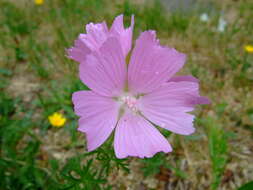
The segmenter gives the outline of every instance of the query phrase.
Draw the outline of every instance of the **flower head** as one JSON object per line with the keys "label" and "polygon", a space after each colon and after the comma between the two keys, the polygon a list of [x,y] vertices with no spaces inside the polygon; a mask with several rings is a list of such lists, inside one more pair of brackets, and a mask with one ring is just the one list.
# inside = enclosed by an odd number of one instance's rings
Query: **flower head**
{"label": "flower head", "polygon": [[189,76],[183,76],[177,77],[173,76],[184,66],[186,56],[172,48],[161,46],[156,38],[155,31],[144,31],[137,40],[133,49],[129,63],[130,64],[126,64],[126,58],[131,48],[131,43],[133,23],[133,16],[131,26],[125,30],[123,23],[123,16],[119,15],[115,20],[111,29],[109,31],[105,23],[93,24],[86,25],[87,34],[83,34],[75,43],[75,46],[68,51],[70,57],[80,63],[79,68],[80,79],[92,90],[88,91],[79,91],[74,93],[72,97],[75,113],[80,117],[78,130],[86,134],[87,140],[88,151],[92,151],[102,145],[115,129],[114,144],[115,153],[118,158],[124,158],[128,156],[146,157],[150,157],[159,152],[171,152],[172,148],[168,142],[153,124],[182,135],[188,135],[194,132],[193,121],[195,117],[187,112],[193,111],[195,104],[204,104],[209,103],[208,99],[200,96],[198,90],[199,86],[196,78]]}
{"label": "flower head", "polygon": [[208,22],[209,21],[209,17],[207,13],[204,13],[200,15],[200,20],[203,22]]}
{"label": "flower head", "polygon": [[224,32],[226,28],[227,24],[227,22],[224,18],[220,17],[217,29],[219,32]]}
{"label": "flower head", "polygon": [[48,119],[51,125],[55,127],[61,127],[65,124],[66,120],[66,118],[60,113],[56,112],[54,113],[48,117]]}
{"label": "flower head", "polygon": [[253,45],[246,45],[244,48],[246,52],[251,53],[253,53]]}
{"label": "flower head", "polygon": [[44,2],[44,0],[34,0],[34,3],[37,5],[42,5]]}

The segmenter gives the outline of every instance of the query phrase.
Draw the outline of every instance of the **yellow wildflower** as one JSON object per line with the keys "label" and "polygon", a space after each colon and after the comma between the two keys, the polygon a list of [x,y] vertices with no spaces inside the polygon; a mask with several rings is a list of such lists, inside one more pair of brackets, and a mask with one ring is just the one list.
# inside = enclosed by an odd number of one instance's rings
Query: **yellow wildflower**
{"label": "yellow wildflower", "polygon": [[44,0],[34,0],[34,3],[37,5],[42,5],[44,2]]}
{"label": "yellow wildflower", "polygon": [[245,47],[245,51],[249,53],[253,53],[253,45],[246,45]]}
{"label": "yellow wildflower", "polygon": [[56,112],[54,113],[48,117],[48,119],[51,125],[55,127],[61,127],[65,124],[66,120],[66,118],[60,113]]}

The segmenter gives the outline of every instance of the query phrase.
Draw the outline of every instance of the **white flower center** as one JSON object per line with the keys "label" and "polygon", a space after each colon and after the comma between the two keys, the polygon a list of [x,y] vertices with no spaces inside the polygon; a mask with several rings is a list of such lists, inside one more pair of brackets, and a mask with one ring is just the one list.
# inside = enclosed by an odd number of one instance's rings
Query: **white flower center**
{"label": "white flower center", "polygon": [[137,112],[137,105],[136,107],[137,103],[137,99],[135,97],[128,95],[123,95],[125,96],[121,96],[119,100],[121,101],[119,102],[122,102],[125,108],[127,108],[132,111],[135,112]]}

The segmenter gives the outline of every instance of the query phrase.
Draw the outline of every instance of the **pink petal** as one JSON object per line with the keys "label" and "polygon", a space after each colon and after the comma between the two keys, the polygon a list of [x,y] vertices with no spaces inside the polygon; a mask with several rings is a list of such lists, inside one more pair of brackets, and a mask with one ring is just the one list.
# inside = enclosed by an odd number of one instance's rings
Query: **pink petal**
{"label": "pink petal", "polygon": [[117,125],[115,134],[114,143],[115,153],[118,158],[124,158],[128,156],[134,156],[142,158],[147,157],[151,157],[158,152],[163,152],[167,153],[173,150],[168,142],[157,129],[150,124],[150,123],[140,116],[129,113],[122,116]]}
{"label": "pink petal", "polygon": [[104,22],[96,24],[90,23],[86,25],[86,30],[87,34],[83,36],[83,40],[88,47],[93,51],[95,51],[99,49],[106,40],[108,38],[109,32],[107,26],[105,22]]}
{"label": "pink petal", "polygon": [[185,55],[176,51],[176,50],[172,48],[168,48],[160,46],[158,40],[156,40],[156,36],[154,31],[147,31],[142,33],[136,42],[136,45],[133,51],[130,61],[128,73],[128,82],[130,91],[135,94],[142,93],[148,93],[158,88],[165,82],[169,80],[183,65],[185,61]]}
{"label": "pink petal", "polygon": [[108,96],[116,96],[120,94],[125,86],[126,76],[126,66],[124,58],[120,44],[116,37],[109,37],[106,41],[102,46],[98,52],[93,52],[87,56],[85,62],[81,63],[79,69],[80,67],[80,77],[83,82],[91,89],[97,93],[101,95]]}
{"label": "pink petal", "polygon": [[112,132],[116,125],[119,109],[119,105],[113,99],[101,96],[91,91],[80,91],[73,94],[72,99],[74,106],[75,113],[81,117],[79,120],[79,125],[78,130],[86,134],[87,139],[88,151],[91,151],[97,148],[105,142]]}
{"label": "pink petal", "polygon": [[118,15],[120,16],[116,17],[114,21],[110,30],[111,31],[109,31],[105,22],[94,24],[95,23],[90,23],[86,25],[86,33],[88,34],[80,34],[73,47],[67,50],[67,54],[69,58],[81,63],[85,60],[86,56],[92,52],[93,51],[97,51],[102,45],[109,37],[114,37],[118,38],[119,41],[122,48],[123,54],[125,57],[131,49],[132,39],[132,35],[134,22],[134,18],[133,15],[131,21],[131,25],[129,28],[125,29],[123,23],[123,15]]}
{"label": "pink petal", "polygon": [[124,56],[126,56],[131,49],[132,41],[132,37],[134,22],[134,16],[131,17],[131,23],[130,27],[126,29],[124,28],[123,19],[123,15],[120,15],[115,18],[115,19],[110,30],[111,35],[116,36],[118,36],[120,42],[122,47]]}
{"label": "pink petal", "polygon": [[198,89],[198,83],[194,82],[188,82],[182,81],[184,82],[169,82],[165,84],[161,87],[155,91],[142,97],[141,98],[139,104],[139,108],[141,112],[147,119],[156,124],[162,127],[171,131],[179,134],[188,135],[194,132],[193,122],[194,116],[187,113],[193,110],[195,105],[201,103],[198,102],[199,98]]}
{"label": "pink petal", "polygon": [[80,34],[78,38],[75,42],[74,47],[70,48],[67,50],[67,54],[69,58],[74,60],[75,61],[80,63],[84,61],[87,54],[89,54],[91,51],[86,45],[82,39],[82,34]]}
{"label": "pink petal", "polygon": [[[199,81],[198,79],[192,76],[188,75],[189,76],[176,76],[171,78],[168,82],[180,82],[185,81],[198,83]],[[192,101],[193,104],[209,104],[211,103],[209,99],[205,97],[197,95],[195,95],[199,97],[195,97]]]}
{"label": "pink petal", "polygon": [[107,26],[105,22],[104,22],[96,24],[90,23],[86,25],[86,30],[87,34],[80,34],[78,38],[75,42],[74,47],[71,48],[67,50],[68,57],[80,63],[82,63],[85,59],[87,55],[93,51],[94,51],[98,50],[108,37],[109,33]]}

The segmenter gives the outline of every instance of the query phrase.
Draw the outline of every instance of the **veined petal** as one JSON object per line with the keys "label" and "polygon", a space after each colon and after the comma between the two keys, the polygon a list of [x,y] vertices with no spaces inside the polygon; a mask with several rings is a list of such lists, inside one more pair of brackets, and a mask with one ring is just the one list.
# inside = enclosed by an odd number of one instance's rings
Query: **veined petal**
{"label": "veined petal", "polygon": [[167,153],[173,151],[170,145],[163,135],[153,126],[147,121],[139,115],[134,115],[130,113],[123,115],[121,119],[120,119],[116,128],[115,136],[114,141],[114,145],[116,156],[119,158],[124,158],[128,156],[134,156],[142,158],[147,157],[151,157],[158,152],[163,152]]}
{"label": "veined petal", "polygon": [[139,105],[139,110],[140,108],[142,114],[149,120],[159,126],[179,134],[188,135],[194,132],[193,122],[194,116],[185,112],[193,111],[195,105],[201,103],[198,102],[200,97],[198,91],[198,83],[194,82],[189,82],[183,81],[181,82],[169,82],[162,85],[159,89],[141,97]]}
{"label": "veined petal", "polygon": [[[192,76],[188,75],[186,76],[176,76],[171,78],[168,82],[180,82],[184,81],[189,82],[193,82],[197,83],[197,86],[199,81],[197,78],[196,78]],[[209,99],[205,97],[201,96],[198,93],[194,96],[196,96],[193,101],[192,103],[195,104],[209,104],[211,103]],[[199,89],[199,86],[198,87]]]}
{"label": "veined petal", "polygon": [[90,23],[86,25],[86,30],[87,34],[85,35],[83,35],[83,40],[88,47],[93,51],[95,51],[99,49],[106,40],[108,38],[109,32],[107,26],[105,22],[101,22],[103,23],[93,24],[95,23]]}
{"label": "veined petal", "polygon": [[123,15],[120,15],[115,18],[115,19],[110,30],[111,35],[118,36],[119,40],[121,44],[124,56],[126,56],[131,49],[132,43],[132,36],[134,24],[134,16],[131,17],[131,23],[130,27],[126,29],[124,28],[123,19]]}
{"label": "veined petal", "polygon": [[142,93],[147,93],[151,92],[156,89],[171,78],[183,65],[185,61],[186,57],[184,54],[178,52],[172,48],[168,48],[160,46],[158,40],[156,40],[156,36],[154,31],[147,31],[142,33],[136,42],[135,48],[133,50],[132,55],[130,61],[128,72],[128,85],[131,92],[135,94]]}
{"label": "veined petal", "polygon": [[134,17],[133,15],[131,19],[131,23],[130,27],[125,29],[123,23],[123,15],[118,15],[115,19],[110,30],[110,32],[105,22],[98,23],[94,24],[95,23],[90,23],[86,25],[86,34],[80,34],[73,47],[72,47],[67,50],[67,54],[69,58],[81,63],[85,60],[86,56],[92,52],[93,51],[97,51],[102,45],[109,37],[115,37],[119,40],[123,53],[125,57],[131,49],[132,41],[132,35],[134,23]]}
{"label": "veined petal", "polygon": [[68,49],[67,50],[67,55],[69,58],[74,60],[75,61],[80,63],[83,62],[88,54],[92,52],[91,51],[89,48],[82,39],[83,34],[80,34],[77,40],[75,40],[75,43],[73,47]]}
{"label": "veined petal", "polygon": [[81,63],[79,68],[80,70],[80,77],[83,82],[91,89],[97,93],[104,96],[118,96],[122,92],[125,85],[126,77],[126,66],[124,58],[120,44],[116,37],[109,37],[106,41],[102,46],[98,52],[93,52],[87,56],[85,62]]}
{"label": "veined petal", "polygon": [[97,148],[104,143],[108,137],[109,137],[116,125],[119,111],[119,105],[113,99],[106,97],[101,96],[91,91],[78,91],[73,94],[72,99],[74,106],[75,113],[81,117],[79,120],[79,125],[78,130],[86,134],[87,140],[88,151],[91,151]]}
{"label": "veined petal", "polygon": [[82,63],[85,59],[87,55],[94,51],[98,50],[108,37],[109,33],[107,26],[105,22],[101,22],[103,23],[96,23],[98,24],[90,23],[86,25],[86,30],[87,34],[80,34],[73,47],[68,49],[67,51],[68,57],[80,63]]}

